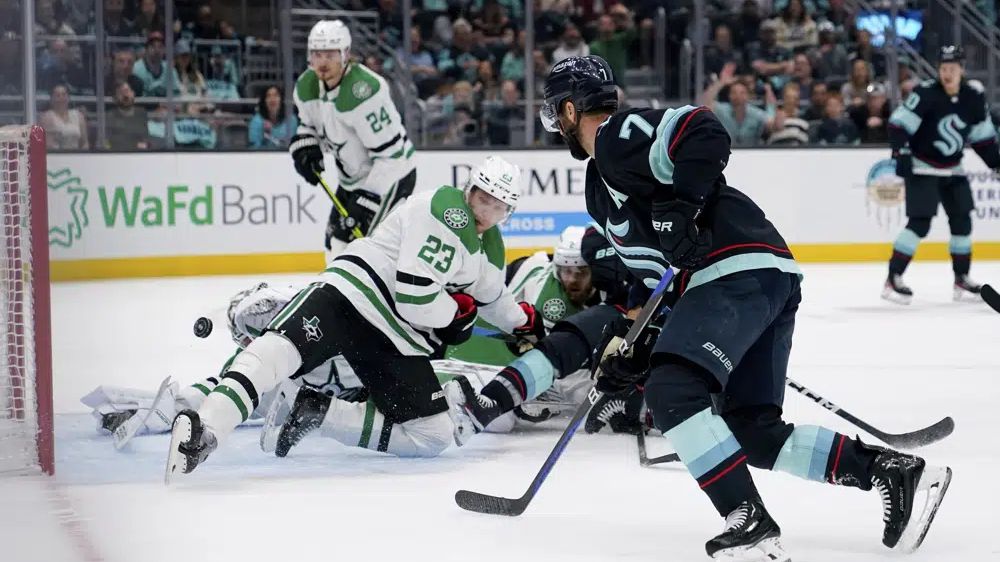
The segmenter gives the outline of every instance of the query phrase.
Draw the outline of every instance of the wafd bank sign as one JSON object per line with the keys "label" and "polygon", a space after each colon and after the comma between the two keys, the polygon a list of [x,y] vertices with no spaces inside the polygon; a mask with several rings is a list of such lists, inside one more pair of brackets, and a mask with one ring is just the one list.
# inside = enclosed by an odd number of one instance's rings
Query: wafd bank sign
{"label": "wafd bank sign", "polygon": [[[246,262],[238,271],[254,271],[254,255],[312,256],[302,264],[303,270],[315,269],[330,205],[323,190],[300,181],[286,153],[244,153],[219,153],[50,155],[48,175],[51,256],[57,263],[84,260],[139,260],[151,258],[187,258],[185,272],[227,272],[218,256],[242,256]],[[839,259],[851,259],[851,247],[889,243],[904,223],[902,183],[893,174],[886,150],[860,149],[852,150],[746,150],[734,152],[726,173],[730,183],[752,195],[795,247],[839,248]],[[524,196],[516,214],[503,228],[508,248],[530,248],[552,245],[566,226],[587,223],[585,208],[585,165],[561,150],[507,151],[498,153],[522,167]],[[417,191],[443,185],[464,185],[473,166],[491,153],[486,151],[419,151]],[[1000,243],[1000,186],[971,151],[967,158],[976,206],[975,239]],[[929,240],[947,240],[945,221],[937,220]],[[821,251],[800,254],[808,259],[824,259]],[[327,161],[328,178],[335,181],[334,164]],[[267,260],[257,260],[261,272],[270,270]]]}

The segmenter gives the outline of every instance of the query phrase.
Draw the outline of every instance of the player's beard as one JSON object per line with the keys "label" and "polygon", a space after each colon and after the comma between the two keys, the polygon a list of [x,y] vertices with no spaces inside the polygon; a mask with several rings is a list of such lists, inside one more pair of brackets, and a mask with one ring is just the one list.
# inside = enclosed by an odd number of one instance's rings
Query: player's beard
{"label": "player's beard", "polygon": [[577,113],[577,119],[572,128],[565,127],[561,127],[561,136],[568,146],[572,156],[576,159],[582,161],[587,160],[590,156],[577,138],[577,134],[579,130],[579,121],[580,115]]}

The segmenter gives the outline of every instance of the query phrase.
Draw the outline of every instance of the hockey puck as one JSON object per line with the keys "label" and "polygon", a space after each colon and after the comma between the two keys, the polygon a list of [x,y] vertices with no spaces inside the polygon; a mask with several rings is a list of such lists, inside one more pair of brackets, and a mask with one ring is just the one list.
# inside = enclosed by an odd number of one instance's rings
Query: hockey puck
{"label": "hockey puck", "polygon": [[207,338],[211,333],[213,329],[213,324],[210,318],[204,317],[199,317],[195,323],[193,329],[195,335],[200,338]]}

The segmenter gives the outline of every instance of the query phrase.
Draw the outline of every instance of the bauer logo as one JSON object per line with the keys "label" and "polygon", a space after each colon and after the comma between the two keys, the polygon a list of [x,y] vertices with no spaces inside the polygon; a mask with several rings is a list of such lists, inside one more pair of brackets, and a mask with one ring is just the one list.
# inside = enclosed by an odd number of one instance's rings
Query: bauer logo
{"label": "bauer logo", "polygon": [[68,167],[47,172],[47,182],[49,193],[49,207],[57,212],[50,213],[49,244],[70,248],[83,236],[83,231],[89,224],[89,218],[87,213],[88,189],[82,186],[80,178],[75,176]]}
{"label": "bauer logo", "polygon": [[721,362],[728,372],[731,373],[734,367],[731,361],[723,351],[711,342],[706,342],[701,346],[708,351]]}

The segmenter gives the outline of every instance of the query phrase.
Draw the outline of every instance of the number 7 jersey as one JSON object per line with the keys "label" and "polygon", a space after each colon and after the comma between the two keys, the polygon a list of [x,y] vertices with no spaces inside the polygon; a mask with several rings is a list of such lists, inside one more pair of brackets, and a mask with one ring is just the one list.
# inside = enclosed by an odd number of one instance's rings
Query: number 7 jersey
{"label": "number 7 jersey", "polygon": [[433,355],[441,346],[432,329],[447,326],[454,318],[458,307],[449,293],[462,292],[474,297],[484,320],[506,332],[525,323],[527,318],[504,283],[505,251],[499,230],[495,226],[478,236],[473,216],[462,191],[453,187],[443,186],[434,191],[413,195],[388,215],[371,236],[350,242],[344,252],[331,261],[322,278],[346,296],[365,319],[388,337],[403,355]]}

